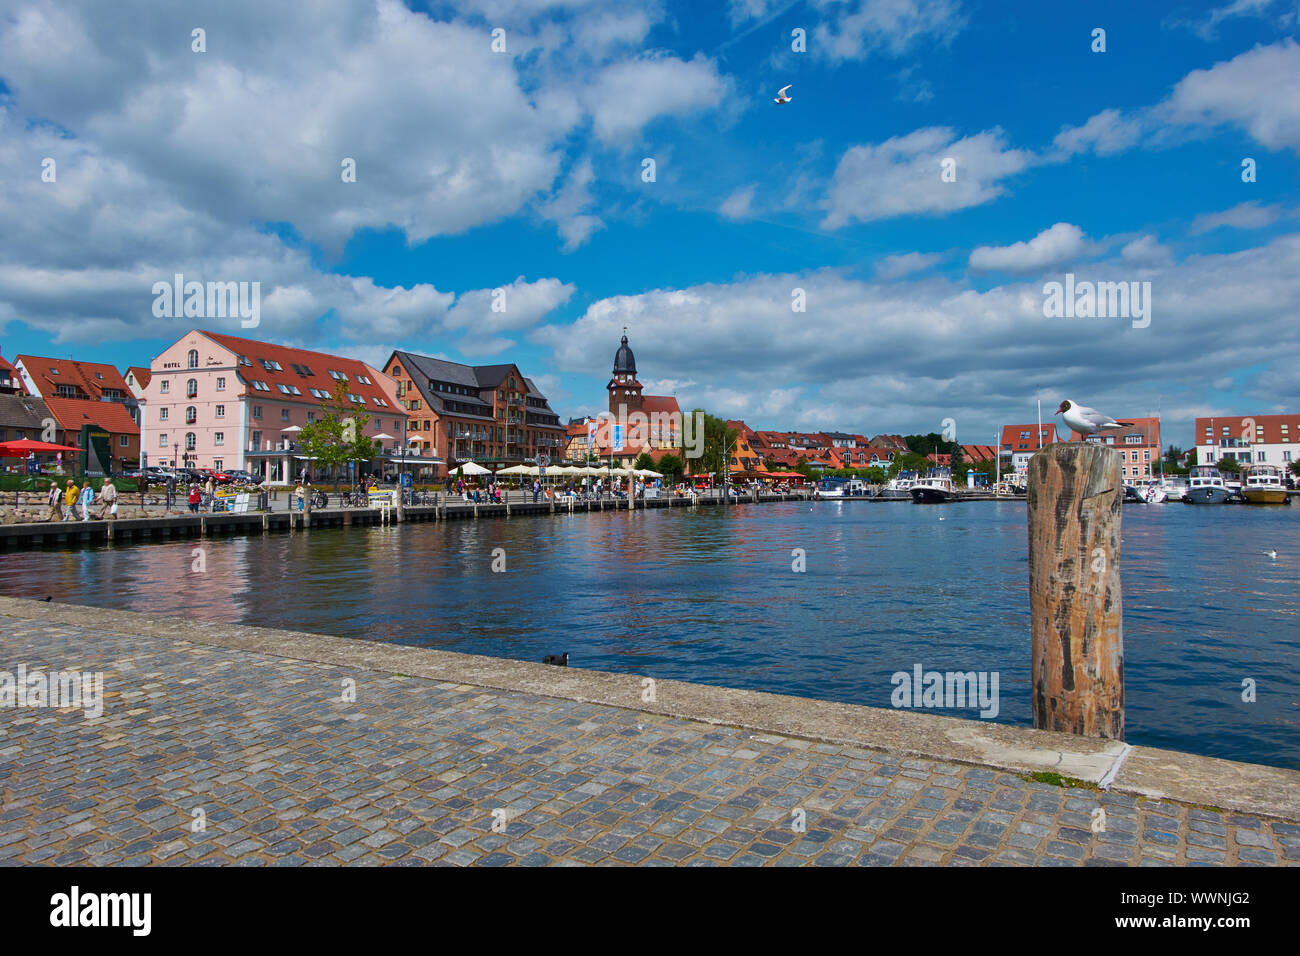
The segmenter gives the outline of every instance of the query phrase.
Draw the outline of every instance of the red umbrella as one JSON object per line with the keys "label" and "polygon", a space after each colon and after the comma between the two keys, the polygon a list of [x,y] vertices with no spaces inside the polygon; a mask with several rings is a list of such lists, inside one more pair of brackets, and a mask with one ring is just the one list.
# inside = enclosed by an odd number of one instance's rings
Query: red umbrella
{"label": "red umbrella", "polygon": [[77,447],[24,439],[0,444],[0,457],[17,458],[25,458],[31,453],[37,453],[44,454],[60,452],[79,452],[83,450]]}

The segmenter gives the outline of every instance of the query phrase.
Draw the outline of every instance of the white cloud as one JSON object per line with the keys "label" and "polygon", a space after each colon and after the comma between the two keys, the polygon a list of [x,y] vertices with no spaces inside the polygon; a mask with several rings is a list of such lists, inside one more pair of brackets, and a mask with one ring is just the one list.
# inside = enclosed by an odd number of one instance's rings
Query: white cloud
{"label": "white cloud", "polygon": [[459,329],[480,334],[531,328],[551,312],[569,300],[575,290],[574,285],[564,283],[554,277],[529,282],[521,275],[510,284],[492,289],[479,289],[462,294],[447,314],[444,325],[448,329]]}
{"label": "white cloud", "polygon": [[538,207],[543,218],[556,222],[559,234],[566,240],[562,250],[568,254],[584,244],[597,231],[604,228],[604,222],[598,217],[586,211],[593,205],[594,201],[589,188],[595,177],[591,160],[585,157],[573,167],[565,184],[552,200]]}
{"label": "white cloud", "polygon": [[970,254],[969,265],[975,271],[999,271],[1018,274],[1039,272],[1048,268],[1069,263],[1092,253],[1095,247],[1088,241],[1080,228],[1070,223],[1060,222],[1041,232],[1029,241],[1020,241],[1004,247],[980,246]]}
{"label": "white cloud", "polygon": [[876,52],[898,58],[924,41],[949,43],[966,23],[957,0],[816,0],[815,6],[827,18],[814,29],[815,44],[810,48],[825,52],[832,60],[859,59]]}
{"label": "white cloud", "polygon": [[915,252],[905,254],[886,256],[877,263],[875,271],[878,277],[885,280],[896,279],[921,271],[928,269],[943,259],[943,255],[938,253],[928,254]]}
{"label": "white cloud", "polygon": [[1143,121],[1135,117],[1127,117],[1117,109],[1107,109],[1093,116],[1082,126],[1065,128],[1055,137],[1054,146],[1063,159],[1091,149],[1101,156],[1113,155],[1130,149],[1141,140],[1144,130]]}
{"label": "white cloud", "polygon": [[720,213],[725,217],[732,220],[742,220],[750,218],[753,214],[751,206],[756,190],[756,185],[751,184],[735,191],[723,202],[719,208]]}
{"label": "white cloud", "polygon": [[1261,206],[1258,201],[1248,201],[1219,212],[1200,214],[1194,220],[1189,231],[1194,235],[1199,235],[1224,226],[1239,229],[1257,229],[1266,227],[1278,221],[1283,215],[1282,207],[1277,204]]}
{"label": "white cloud", "polygon": [[1243,128],[1261,145],[1267,148],[1300,150],[1300,45],[1289,38],[1277,44],[1257,47],[1209,69],[1193,71],[1180,81],[1162,108],[1170,122],[1208,126],[1231,124]]}
{"label": "white cloud", "polygon": [[690,61],[667,55],[648,54],[638,59],[617,63],[604,69],[581,95],[583,103],[592,115],[594,131],[599,139],[608,144],[625,145],[639,136],[644,127],[654,119],[664,116],[680,116],[705,111],[723,102],[729,83],[720,73],[712,60],[698,55]]}
{"label": "white cloud", "polygon": [[[909,214],[938,215],[989,202],[1005,192],[1002,181],[1026,168],[1033,159],[1031,154],[1007,148],[1000,130],[993,130],[958,139],[949,128],[927,128],[877,144],[851,147],[841,158],[822,206],[827,210],[822,227],[835,230],[855,220],[866,222]],[[956,181],[941,181],[941,161],[947,158],[956,159]]]}
{"label": "white cloud", "polygon": [[1124,261],[1139,267],[1156,266],[1166,266],[1171,264],[1173,260],[1172,252],[1168,247],[1160,245],[1155,236],[1147,234],[1140,237],[1128,243],[1121,248],[1121,257]]}

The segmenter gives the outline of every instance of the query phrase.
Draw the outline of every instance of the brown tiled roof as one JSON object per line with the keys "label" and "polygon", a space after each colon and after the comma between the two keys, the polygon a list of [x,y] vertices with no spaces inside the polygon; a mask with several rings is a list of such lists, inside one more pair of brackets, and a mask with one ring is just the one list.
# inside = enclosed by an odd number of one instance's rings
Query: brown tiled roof
{"label": "brown tiled roof", "polygon": [[150,369],[145,367],[128,367],[127,372],[133,375],[138,385],[142,388],[147,388],[152,374]]}
{"label": "brown tiled roof", "polygon": [[16,359],[21,363],[43,397],[48,398],[56,394],[58,385],[74,385],[92,399],[102,398],[105,389],[116,389],[126,397],[134,397],[122,374],[112,365],[68,359],[58,359],[20,354]]}
{"label": "brown tiled roof", "polygon": [[96,425],[113,434],[139,435],[139,427],[132,418],[126,406],[116,401],[96,401],[50,397],[45,400],[51,412],[62,428],[68,432],[79,432],[83,425]]}

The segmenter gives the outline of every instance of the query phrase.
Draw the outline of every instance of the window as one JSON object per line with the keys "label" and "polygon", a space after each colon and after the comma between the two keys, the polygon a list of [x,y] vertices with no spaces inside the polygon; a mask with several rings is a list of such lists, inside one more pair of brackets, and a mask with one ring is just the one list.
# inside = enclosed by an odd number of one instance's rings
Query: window
{"label": "window", "polygon": [[281,408],[281,420],[286,422],[290,420],[290,414],[289,409],[285,408]]}
{"label": "window", "polygon": [[337,381],[344,382],[348,381],[348,376],[341,372],[334,370],[328,370],[329,376]]}
{"label": "window", "polygon": [[392,367],[391,374],[395,377],[401,376],[402,372],[400,365],[395,365]]}
{"label": "window", "polygon": [[315,413],[311,411],[308,411],[307,416],[307,420],[310,424],[315,421]]}
{"label": "window", "polygon": [[59,375],[60,373],[59,369],[51,366],[50,370],[51,374],[55,375]]}
{"label": "window", "polygon": [[164,421],[168,420],[169,409],[166,407],[161,407],[159,410],[159,420]]}
{"label": "window", "polygon": [[246,356],[240,355],[238,358],[238,365],[244,366],[251,367],[252,363]]}
{"label": "window", "polygon": [[358,374],[357,381],[363,384],[369,385],[373,384],[371,380],[365,375]]}
{"label": "window", "polygon": [[262,443],[262,431],[253,431],[251,439],[252,450],[258,450]]}
{"label": "window", "polygon": [[252,408],[252,417],[256,419],[262,418],[263,414],[263,407],[255,405]]}
{"label": "window", "polygon": [[261,391],[271,391],[265,381],[260,380],[256,380],[252,382],[254,389]]}
{"label": "window", "polygon": [[192,369],[198,368],[199,364],[199,356],[197,350],[191,350],[188,352],[187,361],[187,368]]}
{"label": "window", "polygon": [[218,377],[216,380],[216,390],[220,391],[225,390],[226,386],[226,379],[223,377]]}
{"label": "window", "polygon": [[285,384],[281,383],[277,385],[280,392],[287,395],[291,394],[288,388]]}
{"label": "window", "polygon": [[409,407],[411,411],[415,411],[420,410],[420,404],[419,400],[412,400]]}
{"label": "window", "polygon": [[1284,450],[1282,453],[1284,462],[1292,462],[1292,452],[1289,450]]}
{"label": "window", "polygon": [[73,385],[60,384],[56,386],[56,393],[57,397],[66,398],[76,398],[76,387]]}
{"label": "window", "polygon": [[1151,453],[1148,449],[1143,452],[1143,460],[1148,463],[1151,459]]}
{"label": "window", "polygon": [[357,404],[365,405],[365,400],[362,396],[352,393],[348,393],[348,399],[353,402]]}
{"label": "window", "polygon": [[386,401],[382,398],[374,397],[373,400],[376,405],[382,407],[387,407]]}
{"label": "window", "polygon": [[296,395],[300,395],[302,394],[297,386],[293,385],[288,386],[291,394]]}
{"label": "window", "polygon": [[1264,462],[1266,459],[1266,453],[1263,451],[1259,451],[1257,454],[1257,462]]}
{"label": "window", "polygon": [[161,393],[165,394],[169,392],[169,381],[165,379],[161,381],[160,389]]}
{"label": "window", "polygon": [[188,379],[186,386],[186,396],[192,398],[197,396],[197,379]]}
{"label": "window", "polygon": [[214,445],[224,445],[224,432],[214,432]]}
{"label": "window", "polygon": [[225,418],[225,405],[216,405],[215,408],[215,414],[217,418]]}
{"label": "window", "polygon": [[197,417],[195,406],[188,406],[185,410],[185,424],[192,424],[196,423]]}
{"label": "window", "polygon": [[190,432],[185,434],[185,447],[186,451],[194,451],[196,447],[196,436],[194,432]]}
{"label": "window", "polygon": [[168,435],[162,432],[159,436],[159,447],[168,447]]}
{"label": "window", "polygon": [[217,457],[214,461],[214,469],[218,471],[223,471],[223,459]]}
{"label": "window", "polygon": [[125,448],[129,446],[129,436],[124,434],[124,435],[119,436],[119,447]]}
{"label": "window", "polygon": [[264,358],[259,361],[265,369],[269,371],[282,371],[282,368],[278,362]]}

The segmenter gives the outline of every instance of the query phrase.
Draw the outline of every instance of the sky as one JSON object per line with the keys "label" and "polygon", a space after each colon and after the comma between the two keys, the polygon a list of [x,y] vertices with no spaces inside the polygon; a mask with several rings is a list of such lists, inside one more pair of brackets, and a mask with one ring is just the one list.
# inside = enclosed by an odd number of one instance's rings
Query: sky
{"label": "sky", "polygon": [[[598,412],[624,326],[646,390],[764,429],[923,433],[953,418],[959,441],[994,444],[999,426],[1049,417],[1065,397],[1120,418],[1161,413],[1165,444],[1191,445],[1194,416],[1295,412],[1300,404],[1300,10],[1298,0],[1058,4],[948,0],[466,0],[462,2],[201,0],[164,6],[150,0],[3,0],[0,4],[0,351],[143,365],[194,326],[382,362],[395,347],[479,365],[515,361],[565,418]],[[260,325],[243,329],[239,318],[157,316],[154,287],[180,273],[190,282],[260,282]],[[1150,306],[1145,316],[1049,314],[1047,289],[1072,281],[1123,283]]]}

